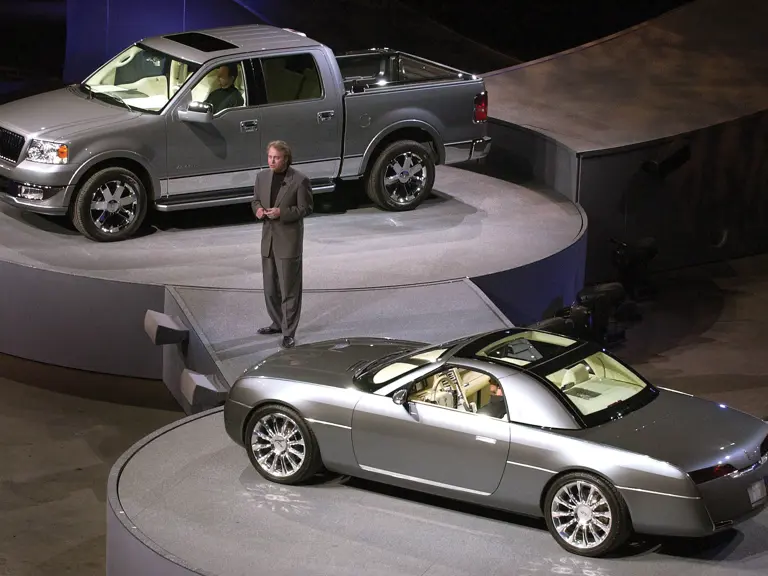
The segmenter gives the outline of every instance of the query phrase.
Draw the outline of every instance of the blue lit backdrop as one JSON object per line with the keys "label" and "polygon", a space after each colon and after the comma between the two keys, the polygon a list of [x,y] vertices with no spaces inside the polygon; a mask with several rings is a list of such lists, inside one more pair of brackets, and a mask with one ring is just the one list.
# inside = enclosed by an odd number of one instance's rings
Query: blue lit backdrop
{"label": "blue lit backdrop", "polygon": [[259,14],[257,1],[253,0],[67,0],[67,33],[66,52],[63,75],[65,82],[77,82],[83,79],[108,59],[141,38],[174,32],[231,25],[269,23]]}

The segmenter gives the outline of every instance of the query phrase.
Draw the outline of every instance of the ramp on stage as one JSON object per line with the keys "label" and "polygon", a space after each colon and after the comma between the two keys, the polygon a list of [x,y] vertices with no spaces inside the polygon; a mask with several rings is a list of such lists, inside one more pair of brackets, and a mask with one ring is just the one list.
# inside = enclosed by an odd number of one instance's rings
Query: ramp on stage
{"label": "ramp on stage", "polygon": [[[104,373],[163,379],[181,402],[179,375],[186,369],[215,379],[219,391],[225,390],[244,367],[277,350],[280,339],[259,337],[255,329],[268,323],[263,301],[259,230],[248,206],[241,206],[156,216],[144,235],[120,243],[100,244],[88,241],[59,220],[21,213],[12,207],[0,206],[0,283],[5,295],[0,301],[0,352],[49,363]],[[437,341],[483,330],[537,321],[551,308],[570,304],[582,285],[587,222],[579,207],[551,191],[528,188],[471,169],[439,167],[434,196],[413,212],[393,213],[353,202],[343,214],[324,208],[322,197],[317,198],[318,211],[305,221],[304,305],[297,343],[363,334]],[[169,346],[153,346],[142,322],[148,309],[168,315],[188,332],[185,341]],[[349,199],[359,196],[350,188]]]}

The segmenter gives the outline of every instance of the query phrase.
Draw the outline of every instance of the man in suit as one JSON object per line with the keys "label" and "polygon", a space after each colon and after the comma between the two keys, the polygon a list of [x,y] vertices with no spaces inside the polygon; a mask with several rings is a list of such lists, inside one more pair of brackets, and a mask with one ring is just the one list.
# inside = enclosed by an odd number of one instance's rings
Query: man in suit
{"label": "man in suit", "polygon": [[274,141],[267,146],[269,170],[260,171],[256,176],[252,209],[257,219],[263,222],[261,246],[264,291],[267,311],[272,321],[269,326],[258,329],[258,333],[264,335],[282,333],[282,348],[292,348],[295,344],[295,334],[300,317],[302,297],[302,261],[304,228],[302,219],[313,212],[313,198],[309,180],[306,176],[291,167],[292,158],[289,146],[284,141]]}

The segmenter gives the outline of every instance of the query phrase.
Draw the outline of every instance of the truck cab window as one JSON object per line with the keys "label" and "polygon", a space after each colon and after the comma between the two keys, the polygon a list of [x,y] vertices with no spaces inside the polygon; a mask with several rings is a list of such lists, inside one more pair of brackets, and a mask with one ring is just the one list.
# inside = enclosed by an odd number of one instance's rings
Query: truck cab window
{"label": "truck cab window", "polygon": [[297,54],[270,58],[262,58],[261,62],[268,104],[323,98],[323,89],[318,69],[314,57],[310,54]]}
{"label": "truck cab window", "polygon": [[230,108],[243,107],[246,102],[245,83],[242,63],[233,62],[220,65],[211,69],[192,89],[192,100],[198,102],[205,102],[213,105],[214,114]]}

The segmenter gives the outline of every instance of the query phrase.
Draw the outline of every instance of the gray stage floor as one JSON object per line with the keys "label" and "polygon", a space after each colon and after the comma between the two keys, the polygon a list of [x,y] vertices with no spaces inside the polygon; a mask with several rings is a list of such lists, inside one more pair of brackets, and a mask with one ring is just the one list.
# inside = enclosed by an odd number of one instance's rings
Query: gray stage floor
{"label": "gray stage floor", "polygon": [[[296,338],[298,344],[350,336],[380,336],[425,341],[447,341],[468,334],[507,327],[511,324],[473,283],[466,279],[452,282],[392,288],[338,292],[309,291],[304,293],[301,320]],[[207,340],[223,377],[231,384],[245,369],[278,350],[280,338],[275,336],[260,336],[256,334],[257,327],[270,325],[261,291],[214,290],[190,288],[178,288],[173,290],[184,307],[186,315],[196,324],[196,331]]]}
{"label": "gray stage floor", "polygon": [[211,575],[236,576],[263,572],[268,562],[270,575],[335,576],[382,575],[463,576],[567,574],[589,576],[728,576],[768,574],[768,511],[717,538],[699,541],[673,540],[639,542],[615,559],[589,560],[567,554],[553,540],[541,522],[346,478],[335,478],[311,486],[283,487],[263,481],[251,466],[243,450],[226,437],[220,410],[158,436],[130,459],[120,475],[117,493],[128,520],[160,548]]}
{"label": "gray stage floor", "polygon": [[682,8],[610,39],[546,59],[486,75],[486,84],[491,95],[491,115],[495,118],[544,132],[578,152],[616,147],[684,133],[768,109],[768,35],[764,31],[768,18],[768,3],[764,0],[696,0]]}
{"label": "gray stage floor", "polygon": [[[307,289],[341,289],[399,285],[485,275],[518,267],[557,253],[573,243],[586,225],[578,208],[563,198],[455,167],[438,167],[435,187],[437,194],[418,209],[404,213],[385,212],[372,207],[357,208],[341,214],[315,214],[306,220],[304,275]],[[22,213],[11,207],[0,205],[0,259],[77,275],[141,283],[222,288],[261,288],[260,233],[247,206],[234,207],[241,215],[233,224],[232,212],[214,211],[201,215],[199,210],[173,215],[172,224],[145,236],[118,243],[102,244],[91,242],[51,219]],[[221,214],[224,222],[217,224],[215,214]]]}

